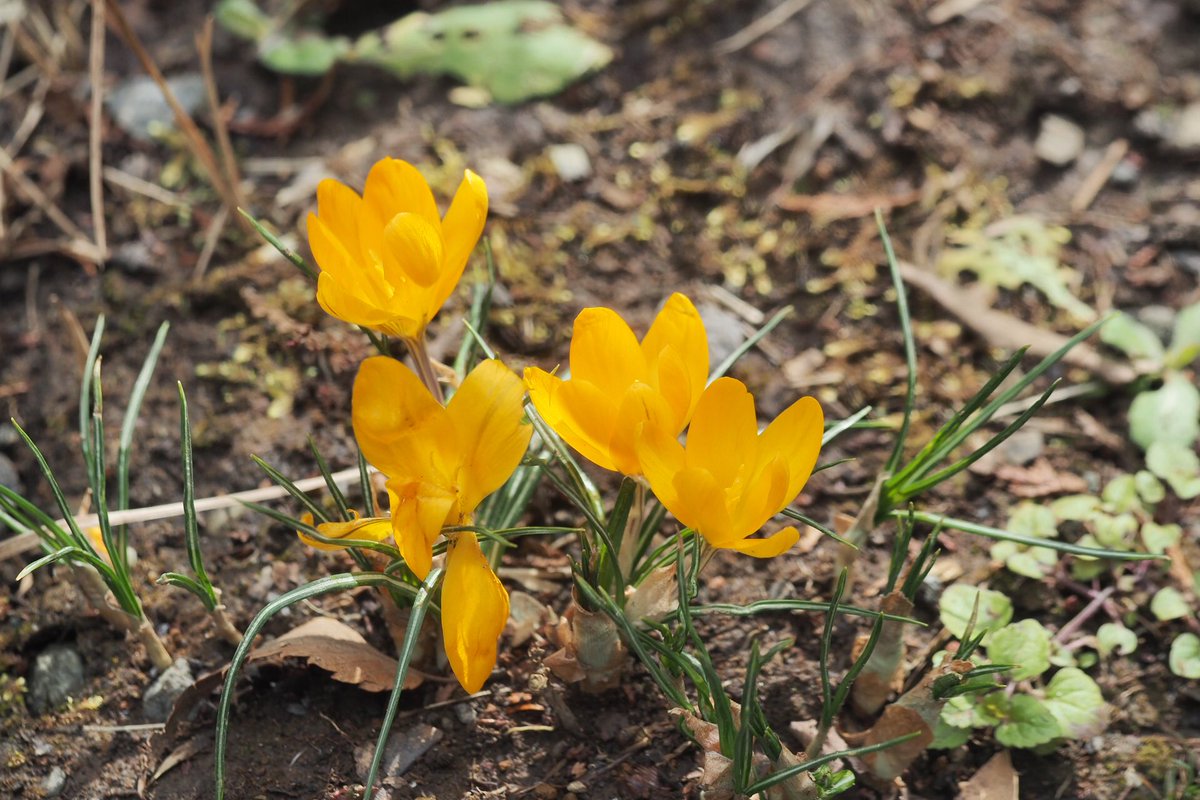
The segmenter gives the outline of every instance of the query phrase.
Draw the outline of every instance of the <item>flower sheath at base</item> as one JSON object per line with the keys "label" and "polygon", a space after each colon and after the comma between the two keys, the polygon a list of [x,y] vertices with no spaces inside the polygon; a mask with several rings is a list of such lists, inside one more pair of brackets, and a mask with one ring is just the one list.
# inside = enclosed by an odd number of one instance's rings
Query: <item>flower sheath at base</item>
{"label": "flower sheath at base", "polygon": [[637,451],[645,476],[656,496],[681,523],[697,531],[713,548],[730,549],[761,558],[779,556],[798,541],[798,531],[791,525],[766,538],[750,538],[798,496],[814,468],[823,436],[823,412],[814,397],[801,398],[783,412],[759,434],[753,397],[740,381],[722,377],[711,384],[701,396],[689,428],[685,447],[679,444],[675,433],[649,423],[643,427]]}
{"label": "flower sheath at base", "polygon": [[629,326],[610,308],[586,308],[575,319],[570,350],[570,379],[564,380],[532,366],[524,372],[530,398],[539,414],[570,446],[596,465],[628,475],[642,475],[635,445],[638,430],[647,421],[672,436],[678,436],[689,422],[708,377],[709,355],[706,332],[699,314],[688,298],[676,292],[668,300],[640,344]]}
{"label": "flower sheath at base", "polygon": [[317,186],[318,212],[308,216],[308,239],[320,271],[316,296],[323,309],[338,319],[411,341],[418,338],[453,291],[482,232],[488,209],[487,188],[480,177],[468,169],[446,214],[441,217],[428,184],[414,166],[400,159],[384,158],[370,169],[362,196],[337,180],[325,179]]}
{"label": "flower sheath at base", "polygon": [[[467,377],[444,408],[409,368],[389,357],[373,357],[363,362],[353,388],[352,415],[355,434],[365,458],[386,476],[391,508],[390,520],[366,519],[318,525],[318,530],[327,537],[384,540],[390,532],[411,571],[423,580],[432,568],[433,546],[445,526],[469,525],[479,503],[507,480],[523,458],[533,431],[524,420],[522,381],[498,360],[482,361]],[[496,644],[508,617],[509,596],[489,566],[473,531],[449,533],[441,600],[443,637],[449,662],[462,687],[472,693],[480,689],[496,662]]]}

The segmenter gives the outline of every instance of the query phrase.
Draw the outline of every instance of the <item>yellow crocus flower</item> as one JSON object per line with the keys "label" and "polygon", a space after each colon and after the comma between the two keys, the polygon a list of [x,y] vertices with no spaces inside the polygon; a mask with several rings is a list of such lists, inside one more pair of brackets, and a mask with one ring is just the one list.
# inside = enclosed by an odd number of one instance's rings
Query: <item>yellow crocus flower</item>
{"label": "yellow crocus flower", "polygon": [[753,397],[741,382],[731,378],[721,378],[713,382],[702,394],[689,428],[685,447],[679,444],[675,432],[650,423],[643,428],[637,451],[647,481],[663,505],[683,524],[697,531],[714,548],[730,549],[765,559],[781,554],[798,542],[798,530],[789,526],[766,538],[749,538],[796,498],[811,474],[820,449],[823,433],[823,412],[814,397],[799,398],[759,434]]}
{"label": "yellow crocus flower", "polygon": [[317,291],[318,302],[330,315],[348,322],[409,340],[416,340],[453,291],[482,232],[488,208],[487,190],[483,179],[468,169],[444,217],[440,217],[430,187],[414,166],[400,159],[385,158],[371,168],[362,196],[337,180],[325,179],[317,186],[318,212],[308,216],[308,238],[320,272]]}
{"label": "yellow crocus flower", "polygon": [[542,418],[573,448],[596,465],[628,475],[642,474],[635,445],[639,428],[648,422],[671,437],[680,435],[692,415],[708,377],[709,355],[706,332],[699,314],[687,296],[673,293],[640,343],[628,325],[611,308],[585,308],[575,320],[570,350],[570,378],[565,381],[538,368],[528,368],[524,375],[530,398]]}
{"label": "yellow crocus flower", "polygon": [[[390,520],[363,519],[317,526],[327,537],[385,540],[390,532],[410,569],[423,580],[432,568],[433,546],[445,526],[469,525],[479,503],[508,479],[526,452],[533,430],[524,420],[523,386],[519,378],[498,360],[482,361],[467,377],[444,408],[407,366],[386,356],[365,359],[353,386],[352,416],[355,435],[366,459],[386,476],[391,505]],[[456,676],[468,693],[478,691],[495,665],[497,641],[508,619],[509,596],[489,566],[472,531],[449,533],[442,597],[442,625],[447,657]],[[301,534],[301,538],[318,547],[324,546]]]}

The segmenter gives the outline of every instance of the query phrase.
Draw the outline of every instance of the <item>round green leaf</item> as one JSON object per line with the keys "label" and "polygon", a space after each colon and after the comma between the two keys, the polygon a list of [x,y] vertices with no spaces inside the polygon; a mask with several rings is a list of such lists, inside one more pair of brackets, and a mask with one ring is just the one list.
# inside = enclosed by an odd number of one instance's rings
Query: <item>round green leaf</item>
{"label": "round green leaf", "polygon": [[1058,534],[1056,515],[1052,509],[1042,504],[1029,501],[1025,501],[1018,504],[1010,514],[1007,529],[1014,533],[1041,538],[1056,538]]}
{"label": "round green leaf", "polygon": [[1191,612],[1190,608],[1182,593],[1173,587],[1168,586],[1159,590],[1151,600],[1150,609],[1153,615],[1158,619],[1162,621],[1178,619],[1188,616]]}
{"label": "round green leaf", "polygon": [[1138,445],[1147,450],[1156,442],[1169,442],[1184,447],[1190,447],[1200,435],[1200,392],[1188,378],[1178,373],[1170,373],[1160,389],[1139,393],[1130,406],[1129,415],[1131,436]]}
{"label": "round green leaf", "polygon": [[971,732],[970,727],[957,727],[947,723],[943,715],[937,721],[934,728],[934,736],[932,742],[927,746],[931,749],[954,749],[966,743],[969,739]]}
{"label": "round green leaf", "polygon": [[978,595],[979,607],[974,633],[1000,628],[1011,620],[1013,611],[1011,601],[1002,593],[962,583],[956,583],[945,590],[939,600],[939,616],[942,623],[956,638],[963,638]]}
{"label": "round green leaf", "polygon": [[1189,499],[1200,495],[1200,461],[1190,443],[1186,444],[1168,441],[1158,441],[1151,444],[1147,450],[1146,461],[1148,468],[1156,475],[1166,480],[1176,494],[1183,499]]}
{"label": "round green leaf", "polygon": [[1138,494],[1146,505],[1154,505],[1162,501],[1165,496],[1165,490],[1162,484],[1152,472],[1143,469],[1138,471],[1134,476]]}
{"label": "round green leaf", "polygon": [[1121,655],[1128,655],[1136,650],[1138,643],[1137,636],[1132,630],[1117,622],[1110,622],[1101,625],[1097,632],[1097,643],[1100,654],[1106,658],[1110,653],[1115,652]]}
{"label": "round green leaf", "polygon": [[1009,747],[1032,748],[1058,738],[1061,734],[1060,726],[1054,715],[1035,697],[1020,694],[1011,698],[1005,720],[996,727],[995,736],[1000,743]]}
{"label": "round green leaf", "polygon": [[1082,670],[1075,668],[1064,668],[1057,672],[1046,687],[1044,706],[1058,723],[1061,736],[1078,739],[1096,735],[1103,731],[1107,721],[1108,711],[1099,686]]}
{"label": "round green leaf", "polygon": [[1173,642],[1171,647],[1168,661],[1171,672],[1178,676],[1191,680],[1200,679],[1200,637],[1190,632],[1181,634]]}
{"label": "round green leaf", "polygon": [[1162,525],[1149,520],[1141,526],[1141,538],[1148,552],[1158,554],[1162,554],[1170,547],[1178,543],[1181,537],[1182,529],[1177,523]]}
{"label": "round green leaf", "polygon": [[1085,494],[1063,496],[1053,501],[1050,507],[1052,511],[1059,520],[1084,521],[1090,518],[1100,508],[1102,501],[1097,496]]}
{"label": "round green leaf", "polygon": [[1050,634],[1038,621],[1031,619],[1025,619],[996,630],[992,635],[987,645],[988,658],[996,664],[1010,664],[1014,667],[1008,674],[1014,680],[1025,680],[1039,675],[1050,667]]}
{"label": "round green leaf", "polygon": [[1121,513],[1141,510],[1142,503],[1137,490],[1137,485],[1135,477],[1129,474],[1122,474],[1111,479],[1102,491],[1102,498],[1110,511],[1114,513]]}
{"label": "round green leaf", "polygon": [[1162,360],[1164,348],[1158,336],[1149,328],[1124,312],[1118,312],[1100,328],[1099,337],[1103,342],[1120,350],[1132,359],[1148,359],[1157,363]]}
{"label": "round green leaf", "polygon": [[1173,334],[1170,347],[1171,353],[1169,360],[1174,368],[1181,368],[1195,358],[1200,348],[1200,302],[1181,309],[1175,318]]}

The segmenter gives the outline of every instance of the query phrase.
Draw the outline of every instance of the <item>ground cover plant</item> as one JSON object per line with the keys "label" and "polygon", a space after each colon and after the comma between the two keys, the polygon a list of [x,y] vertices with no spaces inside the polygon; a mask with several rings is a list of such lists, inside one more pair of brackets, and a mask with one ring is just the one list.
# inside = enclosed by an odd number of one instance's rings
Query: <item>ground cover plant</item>
{"label": "ground cover plant", "polygon": [[[465,68],[515,36],[505,14],[547,14],[544,3],[496,4],[494,18],[468,5],[395,23],[433,41],[429,62],[385,76],[346,48],[308,63],[311,83],[263,72],[315,45],[361,49],[393,20],[222,3],[217,16],[259,45],[250,53],[198,15],[166,28],[153,10],[67,0],[14,13],[1,48],[4,112],[21,114],[4,162],[5,360],[0,390],[14,422],[0,440],[0,564],[6,583],[0,686],[4,789],[20,797],[128,793],[157,797],[750,796],[1021,796],[1186,797],[1196,793],[1196,618],[1194,276],[1189,270],[1190,90],[1166,75],[1197,69],[1175,37],[1197,24],[1189,9],[1142,11],[1140,26],[1099,26],[1116,12],[1102,2],[1052,36],[1050,8],[776,6],[732,11],[697,2],[547,16],[606,53],[543,84],[545,65],[491,75]],[[171,99],[151,124],[130,121],[129,82],[163,68]],[[1016,75],[1035,76],[1041,99],[1020,131],[998,113]],[[1015,143],[994,159],[970,141],[1002,132]],[[1069,65],[1078,87],[1052,81],[1028,64]],[[813,76],[809,91],[777,79],[788,62]],[[791,98],[802,107],[802,125],[761,103]],[[726,87],[718,98],[687,89],[696,74]],[[1079,128],[1117,103],[1121,124]],[[64,87],[87,78],[104,91],[71,95]],[[1016,30],[1046,48],[1030,62]],[[646,83],[645,65],[671,65],[660,81]],[[196,56],[198,93],[179,75]],[[1124,58],[1088,61],[1119,40]]]}

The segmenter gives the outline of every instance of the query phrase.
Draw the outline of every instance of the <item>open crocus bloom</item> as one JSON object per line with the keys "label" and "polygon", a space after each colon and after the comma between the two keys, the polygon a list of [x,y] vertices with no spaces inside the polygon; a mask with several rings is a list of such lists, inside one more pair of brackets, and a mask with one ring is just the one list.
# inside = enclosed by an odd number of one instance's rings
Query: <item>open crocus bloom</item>
{"label": "open crocus bloom", "polygon": [[678,436],[691,418],[708,377],[709,356],[706,332],[698,312],[688,298],[676,292],[668,300],[640,344],[629,326],[611,308],[585,308],[575,320],[570,350],[570,379],[565,381],[538,368],[528,368],[524,375],[531,399],[539,414],[568,444],[596,465],[628,475],[642,475],[635,446],[638,430],[646,423],[672,437]]}
{"label": "open crocus bloom", "polygon": [[[355,435],[366,459],[386,475],[391,507],[391,520],[365,519],[319,525],[318,530],[327,537],[381,541],[391,534],[408,565],[423,580],[432,568],[433,546],[445,526],[469,525],[479,503],[508,479],[525,454],[533,429],[523,421],[523,386],[519,378],[498,360],[482,361],[465,379],[449,403],[443,408],[408,367],[388,357],[372,357],[362,363],[353,389],[352,416]],[[442,591],[442,627],[448,660],[461,685],[472,694],[482,686],[496,661],[497,641],[510,613],[508,595],[489,565],[472,531],[449,533],[445,575]]]}
{"label": "open crocus bloom", "polygon": [[453,291],[482,232],[488,207],[486,186],[480,177],[468,169],[445,216],[441,218],[429,186],[414,166],[400,159],[384,158],[371,168],[362,196],[337,180],[327,179],[318,185],[318,212],[307,217],[309,243],[321,271],[318,281],[317,300],[327,312],[343,321],[415,341]]}
{"label": "open crocus bloom", "polygon": [[799,532],[791,526],[763,539],[749,538],[797,497],[814,468],[823,435],[823,412],[814,397],[802,397],[783,412],[759,435],[753,397],[741,382],[731,378],[719,378],[706,389],[700,399],[688,431],[686,447],[679,444],[675,432],[647,423],[637,450],[646,479],[663,505],[683,524],[699,532],[712,547],[736,550],[760,558],[778,556],[797,542]]}

